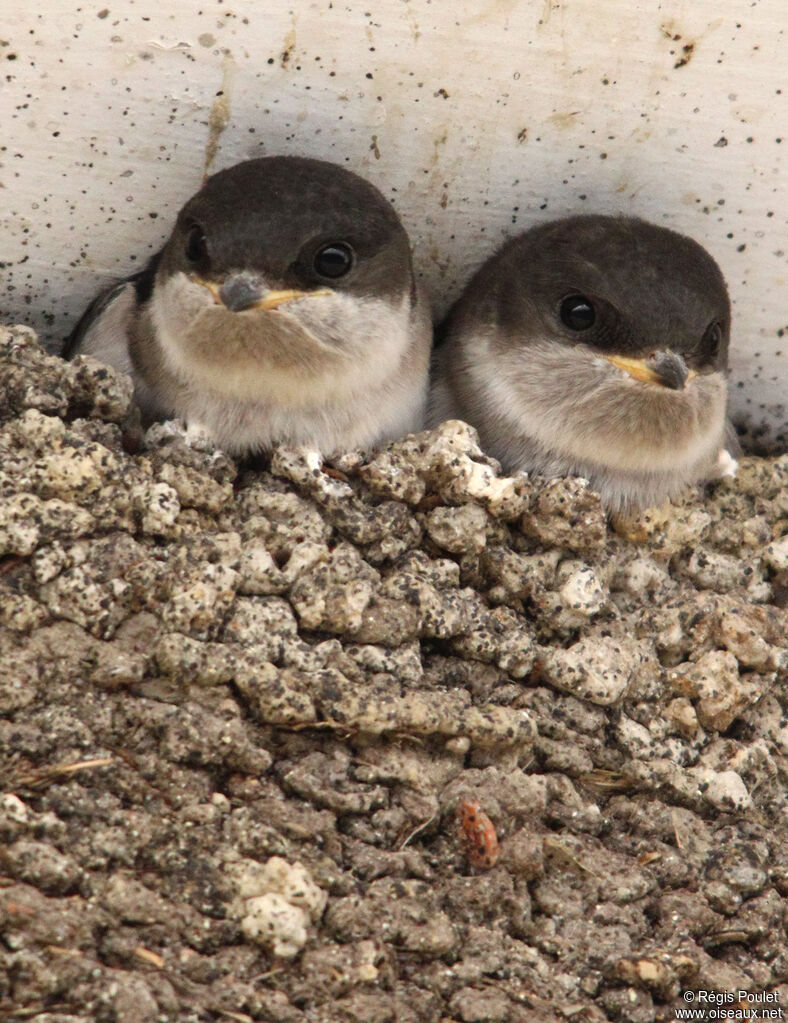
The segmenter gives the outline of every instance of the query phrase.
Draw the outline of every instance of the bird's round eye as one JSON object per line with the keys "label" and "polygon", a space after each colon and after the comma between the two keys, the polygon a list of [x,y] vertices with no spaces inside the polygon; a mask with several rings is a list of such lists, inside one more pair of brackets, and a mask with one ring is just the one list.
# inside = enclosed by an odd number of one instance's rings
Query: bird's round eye
{"label": "bird's round eye", "polygon": [[199,265],[204,267],[209,261],[207,238],[203,230],[200,225],[194,224],[189,230],[186,238],[185,251],[186,258],[194,265]]}
{"label": "bird's round eye", "polygon": [[573,331],[583,331],[588,329],[594,324],[596,317],[594,307],[590,300],[581,295],[570,295],[561,301],[560,312],[560,317],[563,323]]}
{"label": "bird's round eye", "polygon": [[722,324],[718,321],[714,321],[709,324],[704,333],[702,345],[704,356],[710,359],[714,359],[718,355],[723,336],[723,331]]}
{"label": "bird's round eye", "polygon": [[320,276],[331,279],[336,279],[348,274],[353,264],[353,250],[348,244],[342,242],[327,244],[317,251],[314,257],[313,264],[315,270]]}

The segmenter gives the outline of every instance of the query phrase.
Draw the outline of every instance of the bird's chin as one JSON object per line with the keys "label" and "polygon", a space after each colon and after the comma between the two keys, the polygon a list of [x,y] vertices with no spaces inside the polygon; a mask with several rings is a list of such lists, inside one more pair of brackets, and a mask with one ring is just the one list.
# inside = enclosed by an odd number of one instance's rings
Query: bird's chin
{"label": "bird's chin", "polygon": [[336,293],[315,297],[308,295],[270,309],[250,309],[234,312],[214,300],[209,290],[181,276],[176,284],[165,283],[154,292],[150,313],[163,357],[173,375],[192,389],[207,389],[224,398],[243,401],[271,401],[280,406],[297,407],[332,400],[344,400],[348,394],[364,391],[397,371],[409,344],[409,304],[393,305],[386,301],[356,299]]}
{"label": "bird's chin", "polygon": [[242,399],[258,398],[267,391],[283,400],[289,390],[309,390],[311,384],[323,378],[334,369],[342,355],[324,343],[293,316],[260,311],[234,313],[221,309],[210,309],[179,334],[179,345],[181,354],[180,367],[184,375],[217,391]]}
{"label": "bird's chin", "polygon": [[[578,417],[567,432],[566,453],[585,459],[597,461],[612,469],[628,471],[670,471],[684,469],[714,454],[721,445],[724,429],[727,388],[724,376],[719,373],[697,376],[679,390],[653,383],[607,373],[602,381],[591,383],[583,398],[577,394]],[[578,383],[582,389],[582,375]]]}
{"label": "bird's chin", "polygon": [[215,301],[207,289],[189,282],[179,281],[177,287],[166,285],[154,296],[151,312],[159,342],[168,365],[178,378],[240,400],[256,398],[269,391],[283,395],[283,388],[306,385],[310,379],[319,379],[337,359],[337,351],[330,345],[326,344],[306,325],[300,322],[296,308],[301,302],[290,302],[291,309],[252,309],[236,312]]}
{"label": "bird's chin", "polygon": [[607,470],[634,472],[682,471],[715,454],[721,446],[724,429],[727,388],[723,372],[694,375],[681,390],[640,381],[582,345],[572,347],[546,340],[493,355],[489,348],[469,363],[469,388],[474,388],[498,409],[496,432],[502,437],[509,432],[513,449],[518,436],[577,466],[598,466]]}
{"label": "bird's chin", "polygon": [[199,316],[184,324],[179,332],[184,347],[197,358],[206,361],[223,362],[229,359],[247,364],[245,369],[263,364],[270,368],[302,366],[306,369],[312,362],[330,358],[336,351],[335,347],[325,342],[319,334],[302,321],[295,308],[287,311],[256,309],[233,312],[221,306],[213,306],[203,311]]}

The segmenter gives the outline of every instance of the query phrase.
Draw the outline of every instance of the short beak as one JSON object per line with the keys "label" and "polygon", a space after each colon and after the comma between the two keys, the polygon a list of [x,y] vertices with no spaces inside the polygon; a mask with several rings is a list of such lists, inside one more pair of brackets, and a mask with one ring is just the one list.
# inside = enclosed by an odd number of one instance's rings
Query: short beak
{"label": "short beak", "polygon": [[216,300],[233,312],[240,312],[250,310],[274,310],[285,303],[298,299],[328,295],[329,290],[304,291],[291,289],[281,290],[271,290],[260,277],[247,273],[239,273],[228,276],[222,284],[217,286],[214,282],[201,281],[211,292]]}
{"label": "short beak", "polygon": [[281,305],[296,299],[317,297],[330,295],[332,293],[326,289],[312,291],[287,290],[273,291],[268,291],[264,295],[252,308],[267,310],[276,309]]}
{"label": "short beak", "polygon": [[683,358],[676,353],[668,350],[656,352],[644,359],[636,359],[619,356],[604,356],[607,360],[627,373],[636,380],[646,383],[654,383],[667,388],[677,390],[683,389],[686,383],[696,375],[695,371],[688,368]]}

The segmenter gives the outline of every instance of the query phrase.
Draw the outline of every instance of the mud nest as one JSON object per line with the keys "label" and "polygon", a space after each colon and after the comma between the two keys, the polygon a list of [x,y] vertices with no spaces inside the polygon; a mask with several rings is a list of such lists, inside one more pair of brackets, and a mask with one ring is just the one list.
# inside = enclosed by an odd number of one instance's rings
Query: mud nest
{"label": "mud nest", "polygon": [[68,364],[44,353],[30,329],[0,330],[0,876],[0,1020],[34,1019],[48,1023],[261,1020],[276,1023],[529,1023],[673,1020],[686,991],[771,993],[788,1009],[788,611],[788,458],[742,460],[738,478],[694,491],[667,508],[611,525],[586,481],[503,478],[466,425],[452,422],[374,452],[348,454],[325,467],[309,452],[281,448],[266,466],[243,467],[172,424],[155,427],[138,454],[123,445],[131,382],[87,357]]}

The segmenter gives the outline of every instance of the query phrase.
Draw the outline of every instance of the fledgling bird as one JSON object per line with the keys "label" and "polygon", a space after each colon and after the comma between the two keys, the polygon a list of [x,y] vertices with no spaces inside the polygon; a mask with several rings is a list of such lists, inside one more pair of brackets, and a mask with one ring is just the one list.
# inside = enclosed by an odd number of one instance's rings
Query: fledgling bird
{"label": "fledgling bird", "polygon": [[205,430],[217,445],[234,454],[269,451],[274,444],[307,445],[325,454],[374,445],[421,428],[425,411],[432,329],[427,302],[416,286],[407,234],[390,204],[374,186],[346,169],[327,162],[297,157],[270,157],[246,161],[211,176],[181,210],[169,240],[144,270],[109,289],[91,304],[66,344],[66,358],[85,352],[133,376],[136,398],[146,422],[176,417]]}
{"label": "fledgling bird", "polygon": [[702,246],[686,236],[633,217],[593,215],[572,217],[536,226],[510,241],[476,272],[439,331],[444,343],[436,352],[430,422],[459,417],[478,429],[482,446],[509,471],[526,470],[550,477],[572,474],[588,478],[610,511],[625,515],[669,499],[691,482],[718,475],[717,463],[723,464],[726,427],[727,365],[731,315],[727,288],[717,264]]}

